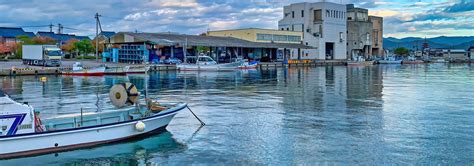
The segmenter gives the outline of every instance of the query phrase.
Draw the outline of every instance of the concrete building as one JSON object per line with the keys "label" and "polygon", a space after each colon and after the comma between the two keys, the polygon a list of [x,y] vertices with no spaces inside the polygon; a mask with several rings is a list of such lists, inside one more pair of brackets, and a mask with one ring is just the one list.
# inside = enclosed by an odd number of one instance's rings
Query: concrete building
{"label": "concrete building", "polygon": [[469,47],[467,51],[468,51],[468,57],[472,60],[474,60],[474,46],[470,46],[472,47]]}
{"label": "concrete building", "polygon": [[360,56],[367,58],[371,57],[370,53],[372,49],[372,39],[373,23],[369,19],[368,13],[368,9],[357,8],[352,4],[348,4],[347,7],[347,44],[346,42],[347,48],[347,59],[355,59]]}
{"label": "concrete building", "polygon": [[383,17],[371,16],[369,16],[369,21],[372,22],[373,26],[372,33],[372,48],[370,54],[370,55],[375,56],[384,56],[383,39]]}
{"label": "concrete building", "polygon": [[249,28],[246,29],[226,30],[214,31],[210,31],[206,34],[209,36],[232,37],[253,42],[278,43],[288,43],[301,44],[302,40],[303,32],[285,31],[269,29]]}
{"label": "concrete building", "polygon": [[[284,7],[284,17],[279,22],[279,29],[281,30],[303,32],[303,44],[316,48],[318,49],[307,50],[307,52],[303,52],[301,59],[336,60],[346,60],[346,38],[347,24],[346,20],[347,16],[345,5],[328,2],[317,2],[311,3],[305,2],[303,3],[296,3]],[[294,52],[299,50],[291,50]]]}
{"label": "concrete building", "polygon": [[468,56],[466,50],[462,49],[443,49],[443,57],[451,61],[461,61],[468,60]]}
{"label": "concrete building", "polygon": [[[209,36],[231,37],[248,41],[252,42],[267,43],[275,43],[298,44],[302,43],[303,32],[290,31],[276,30],[270,29],[249,28],[245,29],[228,30],[214,31],[210,31],[206,34]],[[287,59],[304,59],[309,56],[309,51],[305,49],[304,50],[300,49],[287,49],[287,55],[288,55]],[[282,57],[284,49],[277,49],[277,61],[283,61],[284,57]]]}

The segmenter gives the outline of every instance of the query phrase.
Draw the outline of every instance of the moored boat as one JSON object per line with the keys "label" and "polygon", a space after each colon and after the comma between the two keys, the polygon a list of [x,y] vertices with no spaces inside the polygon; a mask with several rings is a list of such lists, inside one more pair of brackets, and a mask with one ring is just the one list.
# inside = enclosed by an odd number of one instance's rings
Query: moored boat
{"label": "moored boat", "polygon": [[72,70],[68,70],[62,71],[62,75],[82,76],[101,76],[105,75],[105,73],[106,67],[85,68],[84,67],[80,62],[79,62],[75,62],[73,65]]}
{"label": "moored boat", "polygon": [[357,57],[352,60],[350,60],[346,62],[347,66],[366,66],[373,65],[374,63],[374,61],[367,61],[361,56],[359,56]]}
{"label": "moored boat", "polygon": [[411,54],[408,58],[402,61],[402,64],[423,64],[424,62],[424,61],[416,59],[416,57],[412,55]]}
{"label": "moored boat", "polygon": [[105,72],[106,75],[123,75],[127,74],[128,70],[128,68],[126,67],[118,66],[115,66],[111,67],[106,67]]}
{"label": "moored boat", "polygon": [[134,73],[138,74],[139,73],[145,73],[149,71],[150,69],[150,67],[146,65],[144,66],[126,66],[124,67],[126,71],[126,73],[132,74]]}
{"label": "moored boat", "polygon": [[113,104],[118,107],[115,111],[86,113],[76,114],[71,114],[53,118],[45,119],[39,118],[39,112],[27,104],[23,104],[16,102],[0,91],[0,126],[2,126],[0,133],[0,159],[4,159],[35,155],[64,151],[115,142],[157,132],[163,131],[176,114],[187,107],[187,103],[161,103],[151,100],[146,100],[145,104],[139,104],[138,99],[138,92],[134,85],[128,83],[113,86],[109,95]]}
{"label": "moored boat", "polygon": [[196,63],[192,64],[187,64],[183,63],[176,66],[181,71],[232,71],[237,70],[240,68],[251,67],[255,66],[256,68],[256,65],[249,66],[251,65],[246,66],[240,61],[231,63],[217,64],[218,63],[211,58],[212,57],[206,56],[200,56],[196,59]]}
{"label": "moored boat", "polygon": [[384,57],[384,59],[378,61],[379,64],[401,64],[402,62],[402,60],[398,60],[393,56],[388,56]]}

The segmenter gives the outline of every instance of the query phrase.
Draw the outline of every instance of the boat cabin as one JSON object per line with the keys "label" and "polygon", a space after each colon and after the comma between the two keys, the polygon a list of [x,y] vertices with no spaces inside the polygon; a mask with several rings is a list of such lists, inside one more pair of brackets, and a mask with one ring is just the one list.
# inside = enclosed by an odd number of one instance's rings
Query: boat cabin
{"label": "boat cabin", "polygon": [[0,90],[0,136],[9,136],[19,134],[27,133],[31,133],[35,131],[34,126],[34,117],[35,119],[34,111],[32,107],[26,104],[17,103],[8,97],[5,93]]}

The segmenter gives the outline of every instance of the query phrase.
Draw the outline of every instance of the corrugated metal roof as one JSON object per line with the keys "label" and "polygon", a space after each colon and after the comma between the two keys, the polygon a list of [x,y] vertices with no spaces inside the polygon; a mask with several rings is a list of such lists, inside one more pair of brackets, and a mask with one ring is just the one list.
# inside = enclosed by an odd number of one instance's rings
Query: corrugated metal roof
{"label": "corrugated metal roof", "polygon": [[32,33],[34,37],[34,34],[31,32],[25,32],[22,28],[8,27],[0,27],[0,37],[3,37],[14,38],[18,36],[30,36]]}
{"label": "corrugated metal roof", "polygon": [[240,39],[229,37],[202,36],[192,35],[173,34],[151,33],[139,33],[121,32],[116,35],[124,34],[132,36],[137,40],[144,42],[149,41],[147,42],[152,42],[161,45],[171,45],[182,44],[180,45],[186,44],[190,46],[201,46],[224,47],[232,47],[255,48],[293,48],[312,49],[316,49],[313,47],[307,46],[300,44],[295,44],[273,43],[266,43],[252,42]]}

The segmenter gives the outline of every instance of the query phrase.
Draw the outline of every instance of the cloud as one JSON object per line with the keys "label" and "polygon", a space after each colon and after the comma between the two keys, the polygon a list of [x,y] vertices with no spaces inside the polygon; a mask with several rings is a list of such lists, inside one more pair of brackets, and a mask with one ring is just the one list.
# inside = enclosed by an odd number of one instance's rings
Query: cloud
{"label": "cloud", "polygon": [[[100,13],[103,17],[101,17],[102,28],[107,31],[165,32],[169,31],[190,34],[198,34],[209,30],[256,27],[276,29],[283,14],[283,7],[292,3],[305,2],[316,2],[322,0],[178,0],[103,0],[99,3],[94,0],[71,1],[67,0],[26,0],[22,1],[0,0],[0,21],[0,26],[35,26],[61,23],[66,27],[65,32],[92,36],[95,32],[95,21],[93,17],[96,12]],[[468,24],[474,22],[474,12],[472,8],[473,0],[437,0],[433,2],[424,1],[420,2],[414,2],[403,0],[394,1],[386,0],[325,0],[329,2],[341,3],[353,3],[357,7],[369,8],[369,14],[384,17],[384,30],[387,35],[404,34],[422,34],[426,31],[440,27],[440,33],[447,29],[452,34],[450,27],[456,28],[461,32],[472,32],[472,26]],[[46,25],[42,27],[24,28],[28,31],[50,31]]]}
{"label": "cloud", "polygon": [[453,5],[448,7],[443,11],[448,12],[454,13],[458,12],[473,11],[474,11],[474,1],[472,0],[459,0]]}

